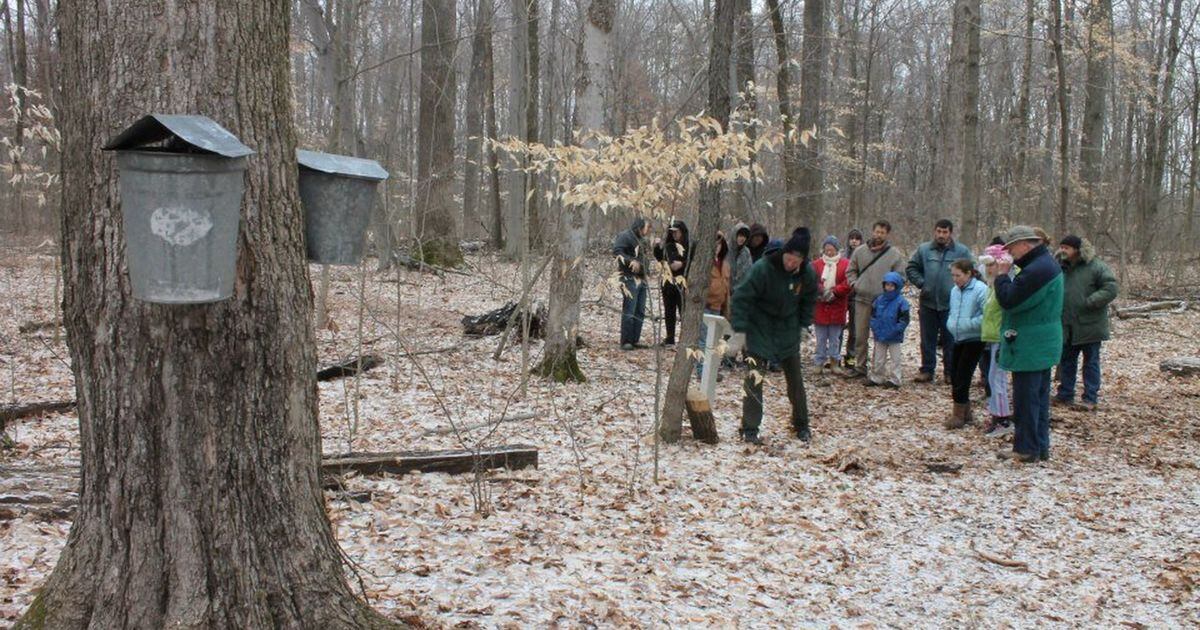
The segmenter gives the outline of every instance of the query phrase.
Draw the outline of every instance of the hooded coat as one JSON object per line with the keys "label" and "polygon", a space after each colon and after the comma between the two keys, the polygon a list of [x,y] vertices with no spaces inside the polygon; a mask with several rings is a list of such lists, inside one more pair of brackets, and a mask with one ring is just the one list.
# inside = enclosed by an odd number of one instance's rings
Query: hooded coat
{"label": "hooded coat", "polygon": [[[653,248],[653,253],[656,260],[668,263],[663,277],[663,283],[674,282],[675,278],[686,277],[693,253],[690,247],[688,227],[684,221],[676,219],[672,223],[664,241]],[[683,266],[678,270],[672,269],[672,263],[681,262]],[[678,229],[681,235],[677,241],[672,230]]]}
{"label": "hooded coat", "polygon": [[798,353],[802,328],[811,325],[818,287],[817,277],[809,261],[805,259],[800,269],[794,274],[785,270],[782,252],[777,252],[756,262],[742,282],[735,288],[732,299],[731,322],[734,331],[746,334],[747,351],[751,356],[770,361],[781,361]]}
{"label": "hooded coat", "polygon": [[872,316],[870,322],[871,329],[877,343],[886,343],[890,344],[901,343],[910,320],[910,307],[907,300],[902,296],[902,290],[905,283],[904,278],[897,272],[892,271],[885,274],[881,283],[893,283],[896,288],[890,291],[881,289],[881,293],[876,297],[872,305]]}
{"label": "hooded coat", "polygon": [[[641,235],[641,231],[646,224],[646,220],[640,217],[633,220],[630,228],[618,234],[614,241],[612,248],[612,253],[616,258],[619,272],[623,278],[644,278],[647,271],[647,259],[642,245],[644,240]],[[640,269],[636,273],[631,270],[630,263],[635,261],[640,264]]]}
{"label": "hooded coat", "polygon": [[[747,242],[747,248],[751,254],[752,262],[757,263],[764,254],[770,241],[770,237],[766,228],[761,223],[752,223],[749,228],[749,236]],[[761,237],[761,243],[755,244],[756,237]]]}
{"label": "hooded coat", "polygon": [[1079,259],[1072,262],[1059,257],[1064,277],[1064,296],[1062,318],[1064,343],[1068,345],[1083,345],[1110,340],[1108,305],[1119,295],[1117,279],[1107,264],[1097,258],[1094,247],[1089,241],[1083,240]]}
{"label": "hooded coat", "polygon": [[[740,222],[735,225],[732,233],[733,237],[729,244],[730,248],[729,261],[731,265],[732,279],[732,286],[736,287],[745,276],[754,262],[748,247],[750,230],[746,224]],[[743,233],[747,236],[747,245],[737,245],[737,236]]]}
{"label": "hooded coat", "polygon": [[985,306],[989,297],[990,289],[987,284],[976,278],[972,278],[965,287],[954,286],[950,294],[950,307],[947,323],[947,328],[956,343],[981,340]]}

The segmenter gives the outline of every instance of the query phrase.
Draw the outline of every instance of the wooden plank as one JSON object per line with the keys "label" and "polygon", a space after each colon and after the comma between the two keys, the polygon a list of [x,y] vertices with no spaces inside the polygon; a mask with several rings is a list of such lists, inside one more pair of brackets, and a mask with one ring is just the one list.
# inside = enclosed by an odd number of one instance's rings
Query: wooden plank
{"label": "wooden plank", "polygon": [[538,452],[535,446],[516,444],[478,450],[408,451],[377,453],[356,453],[345,456],[327,457],[323,460],[322,471],[327,474],[342,474],[348,472],[355,472],[366,475],[389,474],[401,475],[416,471],[458,474],[503,468],[511,470],[518,470],[530,467],[536,468],[538,463]]}
{"label": "wooden plank", "polygon": [[1188,376],[1200,374],[1200,357],[1177,357],[1162,361],[1160,364],[1160,370],[1174,375],[1183,376]]}

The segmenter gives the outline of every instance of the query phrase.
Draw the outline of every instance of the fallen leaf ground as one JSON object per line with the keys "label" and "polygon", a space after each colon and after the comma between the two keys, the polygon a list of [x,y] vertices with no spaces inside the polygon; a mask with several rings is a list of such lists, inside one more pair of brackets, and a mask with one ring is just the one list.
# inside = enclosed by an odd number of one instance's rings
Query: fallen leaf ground
{"label": "fallen leaf ground", "polygon": [[[357,268],[334,269],[331,328],[318,332],[322,364],[358,353],[360,301],[363,347],[388,361],[362,377],[321,384],[321,413],[325,452],[458,448],[478,444],[529,443],[541,449],[538,470],[493,472],[480,478],[434,474],[348,480],[348,489],[373,494],[366,504],[329,492],[329,515],[373,606],[399,614],[414,612],[433,624],[489,627],[566,626],[925,627],[1195,627],[1200,623],[1200,379],[1169,378],[1158,372],[1158,360],[1200,353],[1200,312],[1145,320],[1114,320],[1114,340],[1105,346],[1103,406],[1095,413],[1055,410],[1052,461],[1024,468],[996,459],[1002,441],[983,438],[977,426],[954,433],[940,428],[950,396],[944,384],[914,385],[888,392],[806,372],[815,439],[807,447],[787,437],[787,405],[779,377],[768,378],[764,448],[749,448],[734,440],[740,409],[740,375],[727,371],[714,406],[723,441],[714,447],[690,441],[661,448],[655,482],[653,423],[656,351],[625,353],[616,348],[618,295],[593,271],[580,331],[588,345],[579,355],[588,383],[562,387],[531,377],[522,396],[520,346],[492,360],[498,338],[464,339],[458,320],[512,300],[522,277],[517,266],[474,255],[469,275],[369,274],[361,301]],[[12,254],[0,261],[0,399],[6,403],[71,398],[73,393],[65,346],[50,330],[20,334],[19,324],[54,319],[52,257]],[[28,515],[0,522],[0,625],[14,622],[53,566],[70,524]],[[31,467],[78,463],[76,417],[66,414],[15,421],[8,430],[16,446],[0,453],[0,466]],[[472,424],[531,410],[538,417],[456,435],[435,431]],[[905,345],[906,379],[914,376],[917,357],[914,326]],[[530,365],[540,357],[541,343],[528,347]]]}

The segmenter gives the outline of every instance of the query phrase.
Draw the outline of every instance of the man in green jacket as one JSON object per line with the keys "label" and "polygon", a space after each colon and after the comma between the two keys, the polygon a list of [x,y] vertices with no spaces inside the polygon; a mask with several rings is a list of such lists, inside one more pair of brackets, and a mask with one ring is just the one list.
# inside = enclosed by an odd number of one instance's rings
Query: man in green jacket
{"label": "man in green jacket", "polygon": [[[1050,401],[1051,369],[1059,362],[1063,342],[1061,320],[1064,285],[1061,268],[1035,231],[1030,226],[1015,226],[1004,236],[1004,245],[1015,261],[1000,263],[994,287],[996,300],[1003,309],[999,361],[1000,366],[1012,373],[1014,436],[1012,451],[1000,454],[1027,463],[1048,460],[1050,443]],[[1010,278],[1008,273],[1014,264],[1020,271]]]}
{"label": "man in green jacket", "polygon": [[731,323],[735,332],[745,333],[750,369],[744,382],[744,391],[741,438],[748,443],[761,444],[759,429],[763,413],[762,391],[766,363],[778,362],[786,379],[788,397],[792,407],[791,420],[796,437],[806,442],[810,439],[809,421],[799,348],[803,329],[811,325],[818,291],[818,279],[808,259],[811,236],[808,229],[801,227],[796,229],[780,251],[765,255],[752,266],[733,294]]}
{"label": "man in green jacket", "polygon": [[1059,404],[1074,405],[1079,356],[1084,355],[1083,372],[1084,390],[1082,402],[1076,407],[1086,410],[1094,410],[1097,404],[1101,382],[1100,352],[1102,343],[1110,338],[1108,306],[1118,295],[1118,283],[1111,269],[1102,261],[1097,258],[1092,244],[1074,235],[1068,235],[1061,240],[1058,256],[1064,274],[1064,305],[1062,315],[1064,343],[1059,372],[1060,383],[1054,402]]}
{"label": "man in green jacket", "polygon": [[919,310],[921,366],[915,382],[932,382],[936,368],[938,347],[941,347],[945,382],[950,383],[951,355],[955,341],[947,327],[947,321],[950,309],[950,294],[953,287],[950,266],[956,260],[973,258],[970,249],[955,240],[953,223],[947,219],[940,219],[935,224],[933,240],[921,244],[908,262],[905,274],[908,281],[920,290]]}

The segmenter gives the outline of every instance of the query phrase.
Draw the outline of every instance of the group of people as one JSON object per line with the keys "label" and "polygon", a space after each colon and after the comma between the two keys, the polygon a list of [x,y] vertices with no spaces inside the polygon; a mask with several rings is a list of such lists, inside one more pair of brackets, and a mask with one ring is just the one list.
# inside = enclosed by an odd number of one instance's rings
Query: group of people
{"label": "group of people", "polygon": [[[1063,237],[1056,248],[1043,230],[1019,224],[993,240],[978,256],[954,238],[954,225],[944,218],[935,224],[932,238],[908,257],[891,244],[892,226],[882,219],[874,224],[868,239],[856,229],[847,234],[845,249],[833,235],[823,238],[819,257],[810,257],[811,232],[798,227],[785,239],[772,239],[762,224],[736,224],[731,243],[719,233],[705,301],[706,311],[726,316],[735,332],[745,334],[744,358],[749,369],[743,382],[741,439],[760,445],[763,371],[778,371],[784,374],[794,436],[808,442],[811,434],[799,347],[810,327],[815,337],[813,357],[818,370],[860,380],[865,386],[895,388],[902,386],[902,348],[912,313],[903,289],[909,283],[917,290],[920,360],[916,383],[934,383],[940,359],[944,383],[951,387],[951,407],[943,426],[957,430],[975,422],[970,393],[977,370],[986,393],[988,420],[983,429],[990,437],[1013,433],[1013,447],[1001,454],[1028,464],[1050,458],[1049,420],[1052,403],[1090,411],[1098,405],[1101,380],[1100,347],[1109,337],[1108,306],[1118,295],[1116,278],[1089,243],[1074,234]],[[626,350],[638,349],[645,308],[649,265],[645,252],[651,224],[640,218],[613,242],[624,295],[620,345]],[[663,344],[673,345],[692,255],[686,224],[673,220],[664,239],[649,247],[662,270],[662,295],[667,331]],[[1082,400],[1076,403],[1076,384],[1082,355],[1084,384]],[[1058,390],[1052,395],[1052,369],[1058,367]]]}

